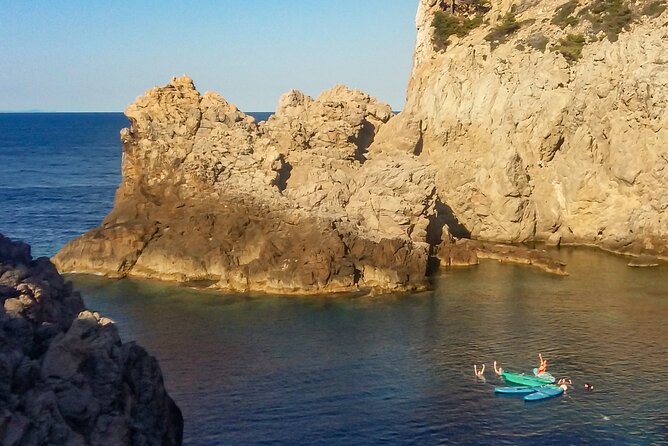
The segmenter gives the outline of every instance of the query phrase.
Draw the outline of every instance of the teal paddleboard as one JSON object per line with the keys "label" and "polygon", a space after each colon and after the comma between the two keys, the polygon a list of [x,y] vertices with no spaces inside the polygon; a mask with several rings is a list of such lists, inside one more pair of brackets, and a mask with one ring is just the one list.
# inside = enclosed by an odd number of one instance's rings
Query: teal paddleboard
{"label": "teal paddleboard", "polygon": [[502,394],[528,394],[533,393],[540,390],[543,387],[534,387],[521,386],[517,387],[495,387],[495,393]]}
{"label": "teal paddleboard", "polygon": [[560,395],[564,393],[564,389],[562,387],[554,385],[549,385],[542,388],[535,392],[529,394],[524,397],[524,401],[537,401],[545,399],[554,397]]}
{"label": "teal paddleboard", "polygon": [[543,372],[539,374],[537,373],[538,369],[539,368],[535,368],[532,370],[534,375],[535,376],[542,379],[552,380],[551,381],[553,384],[556,380],[553,375],[552,375],[548,372]]}
{"label": "teal paddleboard", "polygon": [[507,382],[524,386],[533,387],[540,386],[553,383],[552,380],[540,378],[535,376],[532,376],[503,371],[502,376]]}

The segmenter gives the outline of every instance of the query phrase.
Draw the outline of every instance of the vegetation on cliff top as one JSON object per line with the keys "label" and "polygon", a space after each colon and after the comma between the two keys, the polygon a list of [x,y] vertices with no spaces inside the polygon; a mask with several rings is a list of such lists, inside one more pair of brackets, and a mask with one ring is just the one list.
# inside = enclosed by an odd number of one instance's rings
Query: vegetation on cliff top
{"label": "vegetation on cliff top", "polygon": [[556,25],[563,29],[567,26],[573,26],[578,24],[578,19],[572,15],[575,11],[578,5],[578,0],[571,0],[566,3],[558,7],[555,12],[556,12],[555,16],[552,19],[551,23]]}
{"label": "vegetation on cliff top", "polygon": [[462,17],[443,11],[438,11],[434,16],[432,24],[434,28],[434,32],[432,41],[436,49],[440,51],[445,49],[448,45],[450,36],[455,35],[458,37],[465,37],[470,31],[478,26],[482,23],[482,16],[475,16],[472,20],[466,17]]}
{"label": "vegetation on cliff top", "polygon": [[634,18],[633,12],[623,0],[597,0],[588,6],[582,9],[578,15],[589,21],[592,26],[592,32],[596,34],[603,31],[610,42],[614,42],[618,40],[618,35],[624,30],[628,29]]}
{"label": "vegetation on cliff top", "polygon": [[553,49],[562,54],[566,60],[570,63],[576,62],[581,56],[582,50],[586,42],[585,36],[582,34],[569,34],[566,37],[559,40],[559,44]]}
{"label": "vegetation on cliff top", "polygon": [[491,7],[488,0],[452,0],[447,10],[437,11],[434,15],[432,22],[434,30],[432,41],[437,51],[444,51],[449,43],[449,38],[453,35],[460,37],[466,36],[469,32],[482,24],[484,14],[489,11]]}
{"label": "vegetation on cliff top", "polygon": [[665,0],[659,0],[646,4],[642,10],[642,14],[649,17],[654,18],[659,16],[665,11],[668,6]]}
{"label": "vegetation on cliff top", "polygon": [[516,20],[515,15],[509,12],[503,18],[501,22],[486,35],[485,40],[490,41],[492,49],[496,48],[497,46],[506,42],[511,34],[515,33],[520,28],[520,24]]}

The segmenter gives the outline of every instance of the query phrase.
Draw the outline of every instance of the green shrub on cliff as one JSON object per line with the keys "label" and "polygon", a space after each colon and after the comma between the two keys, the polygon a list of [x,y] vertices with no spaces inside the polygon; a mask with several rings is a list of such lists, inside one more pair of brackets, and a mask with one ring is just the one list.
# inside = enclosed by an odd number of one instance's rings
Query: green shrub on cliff
{"label": "green shrub on cliff", "polygon": [[444,50],[448,45],[450,36],[455,35],[459,37],[465,37],[470,31],[478,26],[482,23],[482,16],[477,16],[472,19],[465,17],[460,17],[444,11],[438,11],[434,16],[432,24],[434,31],[432,42],[437,50]]}
{"label": "green shrub on cliff", "polygon": [[649,17],[654,18],[659,16],[665,11],[668,6],[664,0],[659,0],[647,4],[642,10],[642,14]]}
{"label": "green shrub on cliff", "polygon": [[568,34],[567,37],[560,39],[558,45],[553,48],[555,50],[562,54],[569,63],[573,63],[580,59],[583,47],[587,43],[583,34]]}
{"label": "green shrub on cliff", "polygon": [[597,0],[581,11],[579,15],[591,22],[593,33],[604,32],[610,42],[614,42],[618,40],[618,35],[624,30],[628,29],[634,18],[633,13],[624,0]]}
{"label": "green shrub on cliff", "polygon": [[496,48],[497,46],[506,42],[509,36],[515,32],[520,28],[520,24],[516,20],[515,15],[509,12],[503,18],[501,22],[488,33],[485,39],[491,43],[492,49]]}
{"label": "green shrub on cliff", "polygon": [[574,26],[578,24],[578,19],[572,15],[579,4],[577,0],[571,0],[566,3],[558,7],[555,11],[556,13],[551,22],[556,25],[563,29],[567,26]]}
{"label": "green shrub on cliff", "polygon": [[538,34],[534,34],[530,36],[526,39],[527,44],[534,49],[539,51],[544,52],[550,40],[544,35],[539,33]]}

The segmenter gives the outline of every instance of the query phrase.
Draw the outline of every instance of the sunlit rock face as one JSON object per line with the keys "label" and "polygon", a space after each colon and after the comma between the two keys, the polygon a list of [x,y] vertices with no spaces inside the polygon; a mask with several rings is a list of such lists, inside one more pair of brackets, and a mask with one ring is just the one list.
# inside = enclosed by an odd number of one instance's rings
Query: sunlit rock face
{"label": "sunlit rock face", "polygon": [[314,99],[294,90],[281,97],[275,114],[268,121],[257,123],[216,93],[199,94],[190,78],[174,78],[169,85],[151,90],[125,110],[132,125],[120,133],[123,143],[123,181],[117,192],[114,209],[100,226],[70,243],[53,258],[60,270],[204,283],[221,289],[289,293],[316,293],[355,290],[368,287],[387,290],[420,288],[424,285],[429,245],[425,238],[436,198],[433,171],[409,153],[372,154],[368,150],[377,132],[392,116],[390,107],[361,92],[338,85]]}
{"label": "sunlit rock face", "polygon": [[[567,243],[591,244],[626,253],[648,252],[666,256],[668,237],[668,198],[664,192],[668,184],[668,69],[668,13],[649,10],[650,2],[626,4],[634,17],[615,39],[598,30],[587,17],[601,2],[581,1],[575,6],[566,26],[556,17],[565,1],[491,2],[489,12],[481,14],[480,24],[463,37],[451,36],[445,49],[434,46],[432,22],[439,11],[451,11],[451,4],[445,1],[421,0],[417,17],[417,45],[405,109],[381,129],[369,151],[419,153],[418,159],[435,170],[437,194],[472,237],[485,240],[515,242],[534,240]],[[580,59],[568,60],[560,49],[560,41],[570,34],[584,36]],[[502,26],[507,13],[511,13],[519,27],[502,42],[484,40],[497,27]]]}
{"label": "sunlit rock face", "polygon": [[[589,244],[628,254],[668,255],[668,199],[664,191],[668,183],[668,69],[668,13],[650,2],[600,1],[472,1],[421,0],[418,5],[416,46],[405,108],[393,118],[390,107],[359,91],[338,85],[314,99],[294,90],[281,97],[275,115],[260,124],[215,93],[200,94],[189,77],[175,78],[170,84],[150,90],[125,110],[131,125],[123,131],[123,176],[113,210],[100,226],[68,244],[53,260],[61,270],[195,282],[227,290],[290,293],[322,293],[371,287],[386,290],[423,288],[429,257],[441,243],[464,237],[497,242],[545,241],[553,245],[564,243]],[[435,17],[453,13],[467,28],[443,41],[435,39]]]}
{"label": "sunlit rock face", "polygon": [[46,444],[79,445],[181,445],[183,420],[179,409],[165,391],[162,375],[156,360],[141,347],[133,343],[122,343],[113,321],[86,309],[80,295],[58,273],[54,265],[46,258],[32,259],[29,245],[11,241],[0,235],[0,385],[0,445],[42,445]]}

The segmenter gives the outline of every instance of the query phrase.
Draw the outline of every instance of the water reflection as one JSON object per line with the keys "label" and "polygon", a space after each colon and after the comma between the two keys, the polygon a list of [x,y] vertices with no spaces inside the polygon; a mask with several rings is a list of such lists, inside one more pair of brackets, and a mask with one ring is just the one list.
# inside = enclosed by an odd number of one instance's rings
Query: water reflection
{"label": "water reflection", "polygon": [[[481,444],[512,444],[655,443],[666,441],[668,394],[663,387],[668,349],[668,274],[665,266],[650,270],[628,269],[625,259],[586,249],[558,251],[569,266],[570,277],[554,277],[529,268],[486,262],[475,268],[445,272],[437,279],[435,292],[381,297],[345,296],[310,298],[225,295],[197,291],[150,282],[115,281],[86,277],[75,277],[88,305],[116,319],[124,339],[136,339],[158,357],[165,373],[167,387],[185,414],[187,444],[379,444],[436,444],[446,442]],[[532,405],[515,398],[494,397],[492,389],[499,382],[490,371],[484,384],[473,379],[472,364],[486,363],[488,372],[494,358],[509,370],[527,371],[536,365],[538,351],[550,360],[550,370],[556,375],[570,376],[578,387],[564,397]],[[580,387],[585,381],[595,383],[596,391],[588,394]]]}

